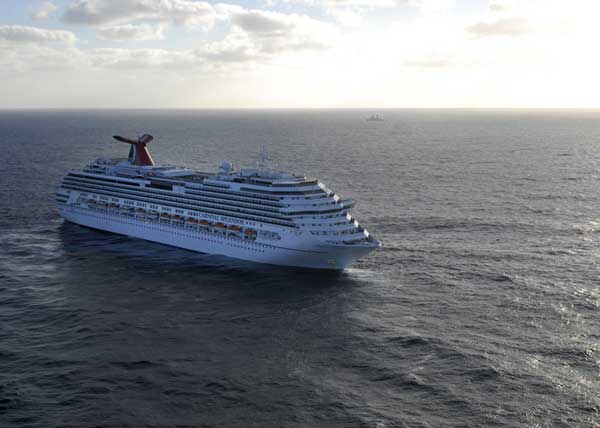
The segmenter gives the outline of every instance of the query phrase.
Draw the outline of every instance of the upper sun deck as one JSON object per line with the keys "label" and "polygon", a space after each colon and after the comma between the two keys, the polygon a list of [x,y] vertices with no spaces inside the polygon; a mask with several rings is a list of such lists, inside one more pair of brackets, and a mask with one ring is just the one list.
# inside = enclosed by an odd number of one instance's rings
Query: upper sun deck
{"label": "upper sun deck", "polygon": [[108,175],[132,179],[168,182],[182,186],[206,185],[231,188],[238,188],[242,185],[252,188],[270,188],[272,192],[284,192],[288,190],[297,193],[304,191],[317,190],[316,187],[324,187],[317,180],[309,179],[303,175],[291,174],[286,172],[273,170],[271,163],[271,159],[267,151],[263,148],[256,159],[252,162],[251,167],[235,170],[231,162],[226,161],[221,164],[217,172],[206,172],[191,170],[184,167],[169,165],[156,165],[145,146],[154,139],[151,135],[145,134],[140,136],[135,140],[117,136],[112,137],[117,141],[127,143],[131,145],[128,158],[100,158],[83,168],[83,172],[88,173]]}
{"label": "upper sun deck", "polygon": [[272,187],[292,187],[316,185],[318,180],[310,180],[301,175],[295,175],[284,172],[261,169],[253,169],[243,169],[238,172],[234,172],[220,173],[214,178],[222,181],[253,185]]}
{"label": "upper sun deck", "polygon": [[134,165],[128,159],[100,158],[86,166],[82,171],[92,173],[118,176],[128,178],[146,179],[150,180],[157,179],[178,182],[182,184],[204,184],[207,179],[212,183],[221,183],[225,186],[233,183],[272,188],[295,188],[309,186],[315,186],[319,184],[318,180],[310,179],[303,175],[292,174],[281,171],[276,171],[262,166],[233,170],[233,166],[228,162],[223,162],[217,172],[207,172],[197,171],[178,166],[166,165]]}

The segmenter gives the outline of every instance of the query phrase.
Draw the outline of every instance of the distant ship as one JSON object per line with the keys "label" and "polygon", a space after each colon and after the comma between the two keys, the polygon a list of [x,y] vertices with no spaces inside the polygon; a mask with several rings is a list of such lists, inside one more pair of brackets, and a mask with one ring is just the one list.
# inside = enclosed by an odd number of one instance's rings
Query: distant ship
{"label": "distant ship", "polygon": [[385,120],[379,115],[377,114],[369,116],[366,120],[369,121],[381,121]]}
{"label": "distant ship", "polygon": [[342,199],[318,180],[271,170],[268,154],[264,151],[251,167],[236,171],[230,162],[223,162],[217,173],[206,173],[179,167],[155,165],[146,145],[154,138],[146,133],[136,140],[115,136],[115,140],[131,144],[128,159],[98,159],[83,168],[69,171],[55,195],[60,214],[68,221],[93,228],[135,237],[204,253],[215,254],[267,264],[338,270],[346,268],[381,245],[379,241],[372,237],[349,212],[355,202]]}

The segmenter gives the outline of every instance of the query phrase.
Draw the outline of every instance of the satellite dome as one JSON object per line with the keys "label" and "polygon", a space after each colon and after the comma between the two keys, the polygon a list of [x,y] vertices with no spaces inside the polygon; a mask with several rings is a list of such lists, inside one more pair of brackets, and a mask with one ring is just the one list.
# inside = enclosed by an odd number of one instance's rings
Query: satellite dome
{"label": "satellite dome", "polygon": [[220,167],[221,171],[222,170],[227,173],[228,173],[233,170],[233,165],[232,163],[228,161],[223,161]]}

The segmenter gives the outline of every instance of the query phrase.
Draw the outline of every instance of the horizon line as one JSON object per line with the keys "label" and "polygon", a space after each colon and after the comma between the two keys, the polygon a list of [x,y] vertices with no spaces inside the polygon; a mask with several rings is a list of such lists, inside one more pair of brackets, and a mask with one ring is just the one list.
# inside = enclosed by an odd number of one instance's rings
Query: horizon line
{"label": "horizon line", "polygon": [[391,111],[410,110],[481,111],[600,111],[600,106],[596,107],[537,107],[532,107],[0,107],[0,112],[5,111],[113,111],[117,110],[126,111],[298,111],[302,110],[327,111],[338,111],[342,110],[351,111]]}

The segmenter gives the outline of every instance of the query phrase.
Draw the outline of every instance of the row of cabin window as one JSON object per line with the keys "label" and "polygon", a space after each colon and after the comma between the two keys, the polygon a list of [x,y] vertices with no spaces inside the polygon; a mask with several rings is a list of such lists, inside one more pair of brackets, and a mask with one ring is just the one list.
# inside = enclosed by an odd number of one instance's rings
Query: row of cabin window
{"label": "row of cabin window", "polygon": [[[282,221],[274,216],[268,214],[264,214],[248,213],[248,210],[261,211],[256,209],[236,206],[225,208],[216,208],[213,206],[208,206],[207,209],[226,209],[231,211],[235,211],[240,214],[251,215],[258,216],[256,215],[267,217],[276,221]],[[199,205],[203,204],[203,202],[197,201],[190,201],[174,197],[164,196],[163,194],[162,198],[167,200],[180,203],[184,203],[190,205]],[[219,205],[215,202],[204,202],[206,204]],[[133,202],[128,202],[126,199],[124,203],[133,205]],[[163,208],[164,211],[170,212],[172,210]],[[108,197],[101,197],[99,198],[108,200]],[[111,190],[118,192],[119,188],[115,190]],[[110,191],[109,189],[104,191]]]}
{"label": "row of cabin window", "polygon": [[[124,200],[124,203],[128,205],[134,205],[134,201]],[[98,196],[99,199],[108,201],[109,197],[101,195],[102,196]],[[253,222],[247,221],[243,222],[248,225],[257,226],[257,224]],[[188,212],[188,215],[197,217],[201,216],[197,213]],[[162,211],[171,212],[171,208],[161,207]],[[155,209],[159,209],[158,205],[150,205],[150,208]],[[115,202],[119,202],[119,198],[112,198],[111,200]],[[137,202],[137,206],[147,206],[143,203]],[[183,213],[185,211],[176,209],[176,213],[177,212]],[[171,199],[178,201],[178,199],[172,198],[166,198]],[[70,190],[67,190],[67,193],[70,193]],[[87,195],[87,193],[84,194]],[[262,225],[259,226],[262,227]]]}
{"label": "row of cabin window", "polygon": [[[264,252],[264,250],[255,250],[257,249],[236,245],[232,245],[235,246],[235,247],[248,249],[254,251]],[[254,243],[252,244],[266,248],[270,247],[267,245],[258,243]],[[194,236],[181,233],[175,232],[175,234],[183,236],[194,237]],[[220,241],[212,240],[210,239],[202,238],[200,239],[206,240],[217,243],[223,243]],[[157,230],[161,230],[161,229],[153,227],[145,226],[141,226],[144,227],[149,228]],[[118,221],[122,223],[128,222],[124,220],[116,220]],[[226,237],[224,238],[228,239],[230,238]],[[226,244],[230,245],[231,247],[231,244]]]}
{"label": "row of cabin window", "polygon": [[[187,216],[200,217],[200,214],[198,213],[188,211]],[[185,211],[180,209],[175,209],[174,212],[178,214],[185,214]],[[138,202],[134,204],[141,207],[146,207],[146,204],[142,202]],[[158,210],[160,207],[156,205],[150,204],[150,209],[154,209]],[[126,200],[123,202],[127,205],[134,205],[133,201]],[[171,212],[171,208],[166,207],[162,207],[162,211]],[[245,221],[245,224],[253,226],[256,226],[256,223],[252,222]],[[105,196],[100,196],[99,198],[104,200],[108,200],[109,198]],[[110,198],[114,202],[119,202],[119,198]],[[81,195],[83,196],[87,196],[87,193]]]}

